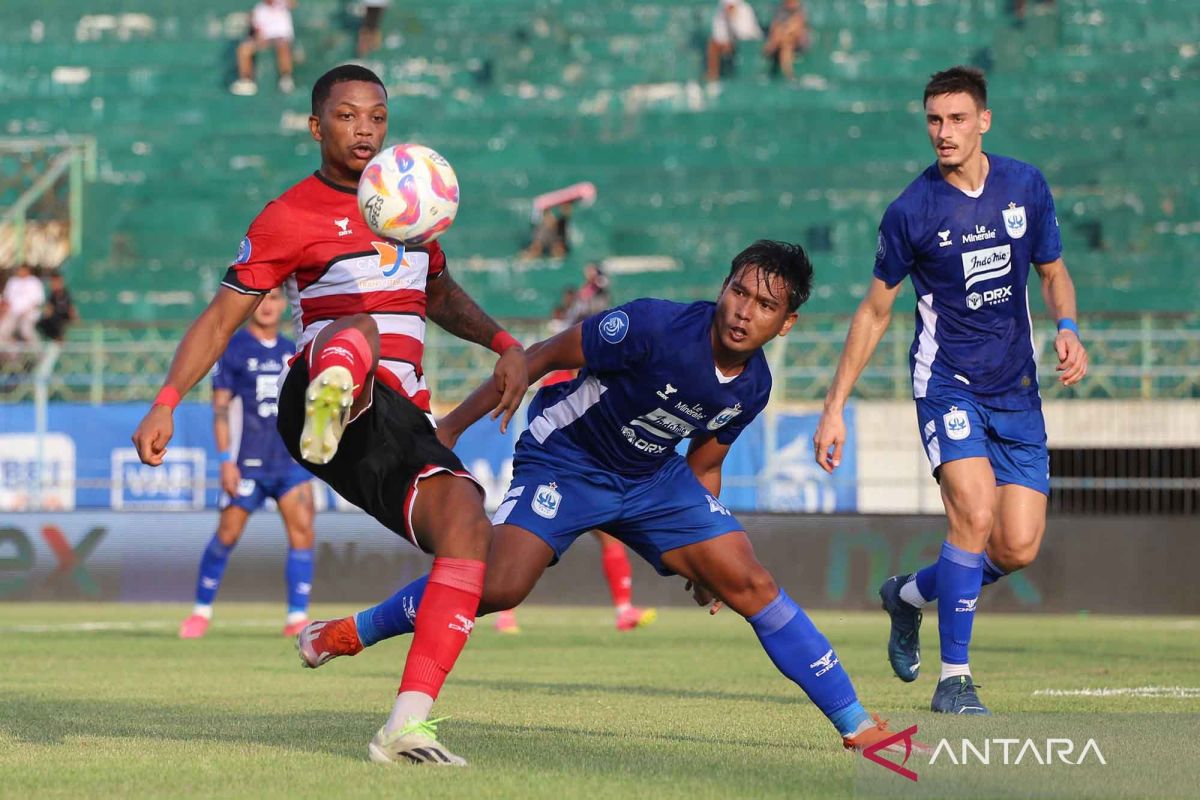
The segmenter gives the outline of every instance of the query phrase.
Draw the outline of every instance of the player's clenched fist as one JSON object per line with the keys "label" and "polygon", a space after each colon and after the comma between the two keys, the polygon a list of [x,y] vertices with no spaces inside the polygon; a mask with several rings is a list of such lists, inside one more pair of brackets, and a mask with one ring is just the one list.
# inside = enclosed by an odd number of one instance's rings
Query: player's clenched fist
{"label": "player's clenched fist", "polygon": [[1062,373],[1059,377],[1064,386],[1071,386],[1087,375],[1088,358],[1086,350],[1075,332],[1066,328],[1058,332],[1055,342],[1055,348],[1059,361],[1056,370]]}
{"label": "player's clenched fist", "polygon": [[840,464],[843,446],[846,438],[846,430],[842,414],[838,412],[828,411],[823,412],[814,436],[814,454],[817,464],[828,473],[832,474],[833,470]]}
{"label": "player's clenched fist", "polygon": [[159,466],[164,458],[167,444],[173,435],[173,415],[170,407],[161,404],[153,406],[139,424],[132,437],[132,441],[142,462],[152,466]]}
{"label": "player's clenched fist", "polygon": [[528,364],[525,350],[517,345],[505,350],[498,360],[494,372],[494,379],[496,386],[502,393],[501,399],[490,416],[493,420],[502,413],[501,432],[506,432],[508,424],[520,405],[529,384]]}

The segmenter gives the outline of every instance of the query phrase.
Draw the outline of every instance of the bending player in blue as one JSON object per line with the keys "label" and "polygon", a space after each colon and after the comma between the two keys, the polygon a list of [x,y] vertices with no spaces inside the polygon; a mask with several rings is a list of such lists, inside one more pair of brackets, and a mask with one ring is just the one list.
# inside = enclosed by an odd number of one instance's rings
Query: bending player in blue
{"label": "bending player in blue", "polygon": [[[201,558],[193,612],[182,624],[178,635],[186,639],[204,637],[213,614],[212,609],[229,557],[240,538],[250,515],[262,507],[268,497],[276,500],[286,530],[289,546],[285,572],[288,597],[288,611],[283,634],[293,638],[308,622],[307,611],[313,572],[313,499],[310,485],[311,475],[292,459],[276,428],[278,376],[296,350],[292,341],[279,335],[279,322],[285,302],[281,290],[273,290],[258,306],[246,327],[234,334],[213,373],[214,436],[219,454],[222,495],[218,527]],[[240,419],[241,432],[236,454],[231,451],[231,409]]]}
{"label": "bending player in blue", "polygon": [[905,278],[910,276],[918,298],[916,333],[910,357],[919,433],[943,499],[950,529],[938,560],[915,574],[891,577],[879,591],[891,621],[889,659],[898,678],[915,681],[920,666],[919,633],[922,606],[937,602],[942,665],[931,706],[936,713],[989,714],[977,695],[967,656],[980,588],[1034,561],[1044,534],[1049,486],[1049,460],[1037,378],[1027,286],[1031,262],[1040,276],[1045,303],[1059,324],[1055,344],[1061,383],[1072,386],[1086,375],[1087,355],[1077,333],[1075,290],[1064,263],[1053,199],[1043,176],[1034,166],[982,151],[982,138],[991,125],[984,75],[973,68],[956,67],[934,75],[923,92],[927,131],[937,158],[888,208],[881,223],[872,284],[854,317],[814,441],[816,461],[829,473],[838,466],[846,432],[841,409],[887,327],[894,302]]}
{"label": "bending player in blue", "polygon": [[[812,268],[802,247],[762,240],[736,256],[717,302],[677,303],[646,298],[594,316],[528,350],[531,382],[555,369],[582,369],[573,381],[541,389],[530,404],[529,425],[516,446],[513,480],[493,518],[495,528],[479,613],[507,610],[523,601],[547,567],[555,563],[577,538],[595,528],[605,530],[641,555],[663,575],[681,574],[695,586],[696,601],[706,606],[716,598],[746,618],[777,668],[801,687],[838,730],[847,748],[861,748],[888,736],[885,724],[868,716],[829,641],[760,564],[740,523],[719,500],[722,463],[732,443],[767,403],[773,381],[761,346],[790,330],[811,288]],[[393,636],[413,632],[413,610],[419,606],[426,579],[417,580],[380,605],[323,627],[354,631],[354,637],[332,635],[301,642],[301,657],[310,668]],[[489,380],[441,422],[438,434],[448,443],[498,404],[495,384]],[[675,452],[683,438],[691,440],[686,459]]]}

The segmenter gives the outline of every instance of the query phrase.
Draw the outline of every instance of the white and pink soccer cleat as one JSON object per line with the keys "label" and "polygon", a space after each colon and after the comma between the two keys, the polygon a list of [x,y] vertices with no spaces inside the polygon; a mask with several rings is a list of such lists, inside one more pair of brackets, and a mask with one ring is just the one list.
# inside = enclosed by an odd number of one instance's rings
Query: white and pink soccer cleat
{"label": "white and pink soccer cleat", "polygon": [[210,619],[200,614],[192,614],[183,621],[179,630],[179,638],[184,639],[196,639],[201,638],[206,634]]}

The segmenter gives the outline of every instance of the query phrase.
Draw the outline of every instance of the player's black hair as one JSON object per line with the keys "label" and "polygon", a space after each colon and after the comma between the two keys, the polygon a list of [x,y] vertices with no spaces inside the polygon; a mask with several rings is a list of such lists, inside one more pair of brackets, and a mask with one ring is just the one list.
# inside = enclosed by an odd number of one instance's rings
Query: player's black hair
{"label": "player's black hair", "polygon": [[979,68],[962,65],[958,65],[932,75],[924,90],[923,105],[930,97],[954,93],[965,93],[971,96],[980,110],[987,109],[987,82],[984,72]]}
{"label": "player's black hair", "polygon": [[386,99],[387,90],[381,79],[371,70],[355,64],[343,64],[328,71],[319,78],[313,85],[311,100],[312,104],[312,115],[319,117],[323,106],[330,96],[333,86],[340,83],[358,81],[372,83],[382,87]]}
{"label": "player's black hair", "polygon": [[805,250],[798,244],[769,240],[758,240],[742,251],[733,259],[730,272],[726,279],[726,284],[744,267],[755,267],[767,276],[778,275],[784,282],[788,291],[787,304],[789,312],[794,312],[809,298],[813,280],[813,267]]}

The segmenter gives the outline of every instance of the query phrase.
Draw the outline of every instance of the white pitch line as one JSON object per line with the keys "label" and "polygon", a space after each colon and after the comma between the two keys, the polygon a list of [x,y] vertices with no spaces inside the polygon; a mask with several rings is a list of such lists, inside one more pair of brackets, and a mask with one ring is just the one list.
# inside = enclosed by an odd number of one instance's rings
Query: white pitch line
{"label": "white pitch line", "polygon": [[1162,686],[1146,686],[1144,687],[1093,688],[1069,690],[1059,689],[1040,689],[1033,692],[1033,696],[1076,697],[1122,697],[1127,696],[1149,698],[1173,698],[1177,699],[1192,698],[1200,698],[1200,687]]}
{"label": "white pitch line", "polygon": [[[164,621],[144,621],[140,622],[124,621],[113,621],[103,622],[89,622],[46,624],[31,624],[0,627],[0,634],[9,633],[56,633],[152,630],[175,629],[179,623]],[[217,624],[221,627],[231,627],[254,628],[279,626],[279,621],[259,620],[241,620],[239,621],[222,621]]]}

